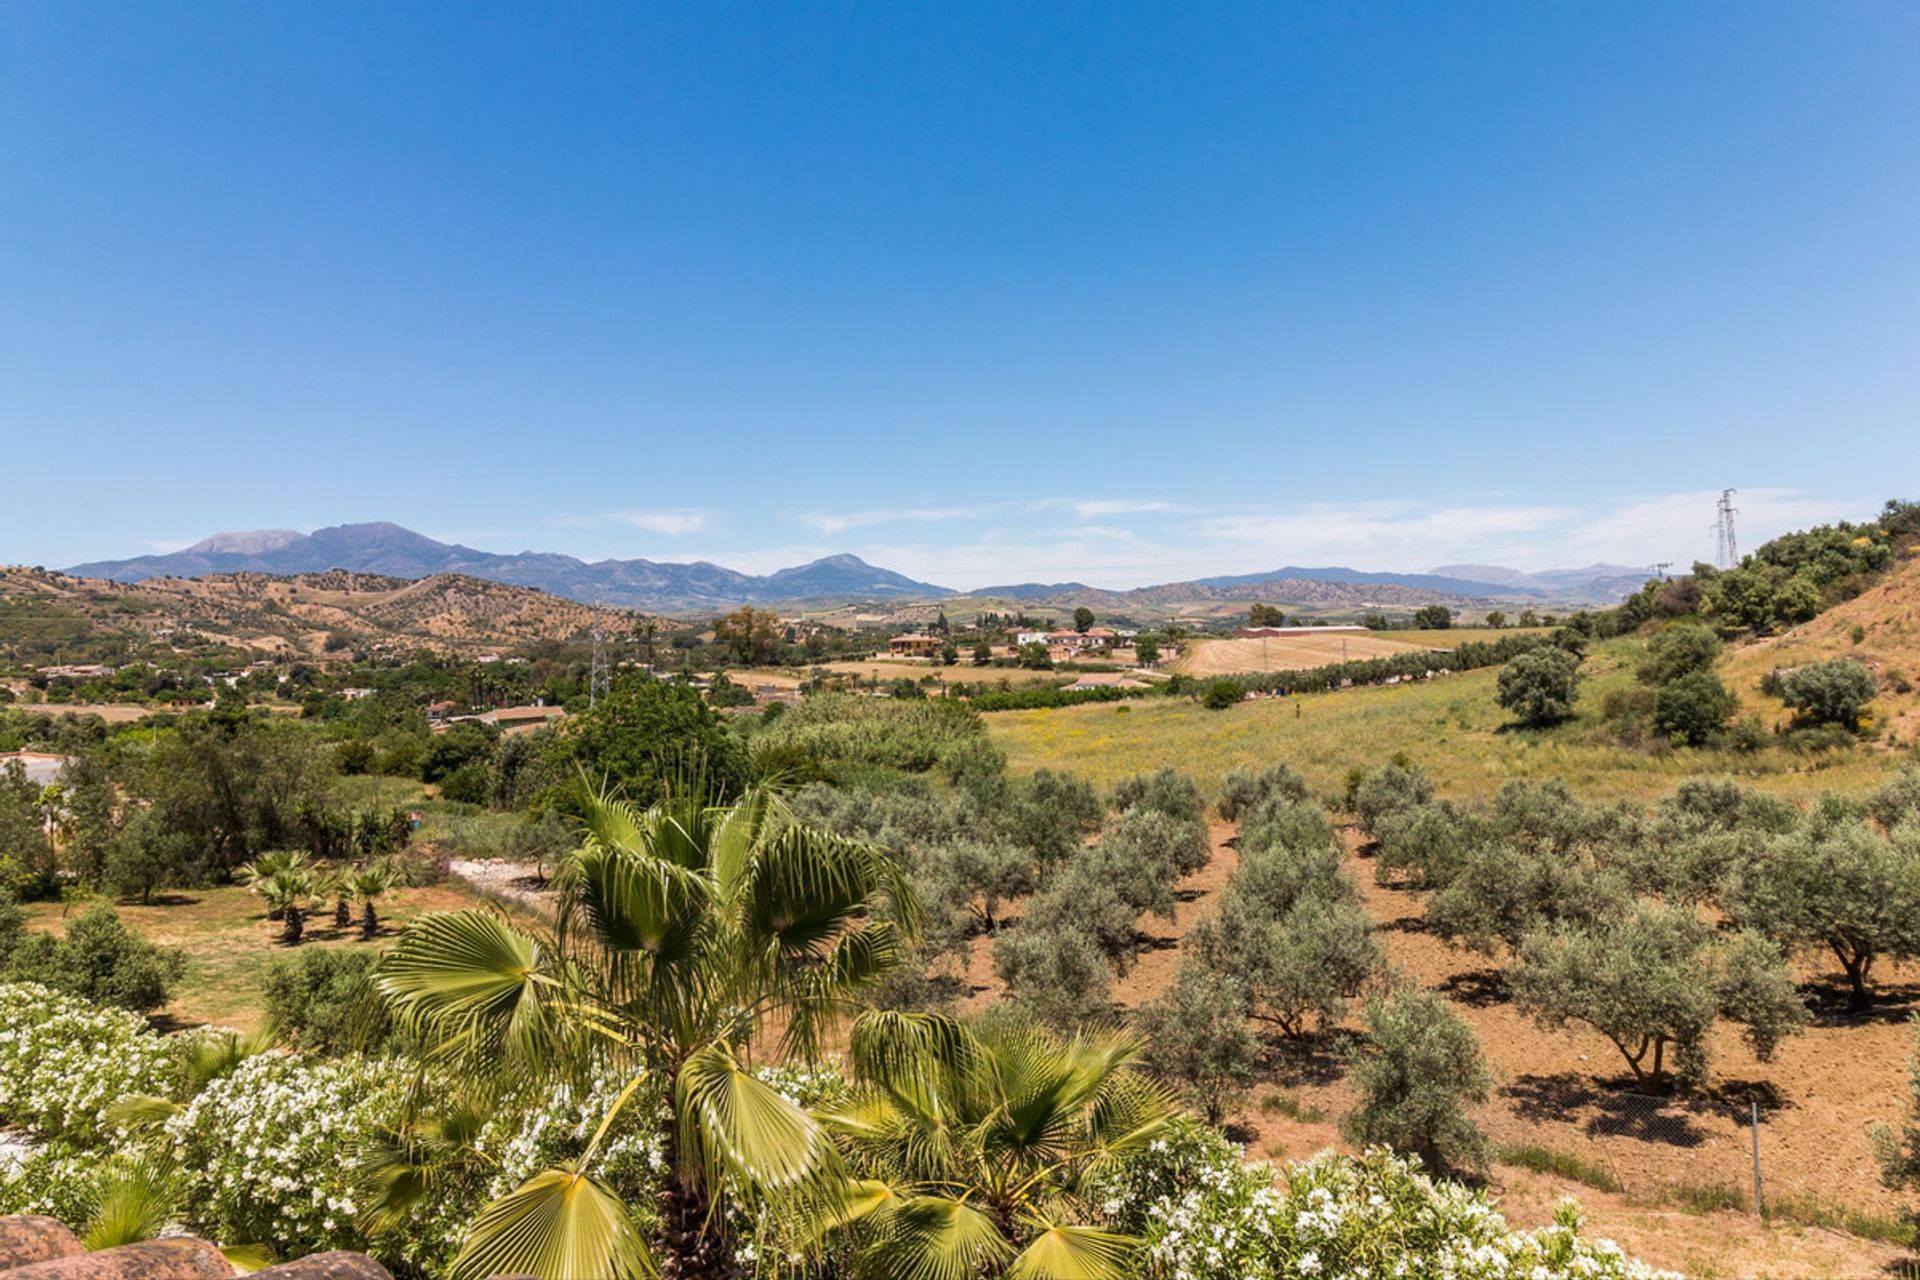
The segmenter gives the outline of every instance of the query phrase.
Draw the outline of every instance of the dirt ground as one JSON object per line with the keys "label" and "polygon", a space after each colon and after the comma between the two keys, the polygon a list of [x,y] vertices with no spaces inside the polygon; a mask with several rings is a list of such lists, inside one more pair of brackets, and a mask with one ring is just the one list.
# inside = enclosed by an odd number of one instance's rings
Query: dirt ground
{"label": "dirt ground", "polygon": [[[1814,970],[1803,975],[1817,995],[1814,1024],[1784,1045],[1773,1063],[1758,1063],[1737,1034],[1724,1028],[1714,1036],[1712,1094],[1701,1103],[1637,1098],[1624,1063],[1608,1040],[1584,1028],[1545,1032],[1511,1006],[1492,961],[1424,932],[1420,894],[1374,884],[1372,862],[1356,833],[1346,832],[1349,868],[1382,935],[1392,968],[1444,993],[1478,1037],[1497,1081],[1478,1121],[1498,1146],[1536,1146],[1573,1156],[1617,1179],[1619,1193],[1505,1164],[1495,1166],[1489,1187],[1512,1223],[1530,1228],[1550,1221],[1555,1201],[1569,1195],[1582,1202],[1590,1233],[1613,1238],[1637,1257],[1696,1277],[1852,1278],[1889,1275],[1912,1254],[1835,1230],[1762,1220],[1750,1212],[1752,1180],[1749,1100],[1761,1103],[1760,1139],[1764,1192],[1770,1205],[1895,1217],[1904,1201],[1880,1186],[1866,1136],[1869,1124],[1898,1119],[1914,1035],[1906,1020],[1920,1001],[1920,968],[1895,966],[1879,976],[1882,1000],[1870,1014],[1848,1015],[1833,976]],[[1255,1090],[1233,1126],[1251,1156],[1298,1160],[1328,1146],[1344,1149],[1336,1119],[1353,1104],[1342,1053],[1360,1024],[1352,1017],[1333,1034],[1299,1045],[1268,1043]],[[1215,823],[1212,863],[1179,885],[1176,921],[1142,920],[1144,950],[1115,986],[1117,1004],[1135,1008],[1171,984],[1179,960],[1178,939],[1207,910],[1238,864],[1232,825]],[[992,970],[990,939],[979,938],[969,955],[970,1011],[1005,995]],[[1701,1212],[1680,1202],[1689,1190],[1727,1208]]]}

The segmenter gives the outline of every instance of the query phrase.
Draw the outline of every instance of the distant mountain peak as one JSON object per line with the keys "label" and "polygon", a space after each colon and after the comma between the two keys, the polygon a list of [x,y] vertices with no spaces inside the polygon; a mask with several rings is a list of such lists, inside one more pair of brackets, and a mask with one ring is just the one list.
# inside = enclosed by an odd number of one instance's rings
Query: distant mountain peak
{"label": "distant mountain peak", "polygon": [[297,531],[284,529],[262,529],[256,530],[217,533],[184,549],[187,553],[208,553],[255,554],[278,549],[303,540],[308,536]]}

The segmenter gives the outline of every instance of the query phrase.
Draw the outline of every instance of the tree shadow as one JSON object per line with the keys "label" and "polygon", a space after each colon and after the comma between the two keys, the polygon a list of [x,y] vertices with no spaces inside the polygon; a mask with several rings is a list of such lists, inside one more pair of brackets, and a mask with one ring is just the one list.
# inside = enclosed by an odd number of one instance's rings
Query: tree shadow
{"label": "tree shadow", "polygon": [[144,901],[128,903],[127,905],[171,908],[199,905],[201,898],[177,891],[167,891],[154,894]]}
{"label": "tree shadow", "polygon": [[1206,896],[1206,891],[1198,888],[1181,888],[1172,891],[1171,896],[1176,902],[1189,903],[1196,901]]}
{"label": "tree shadow", "polygon": [[1813,1025],[1825,1028],[1843,1028],[1877,1024],[1904,1023],[1913,1015],[1915,1004],[1920,1004],[1920,983],[1879,981],[1873,984],[1868,993],[1868,1004],[1862,1008],[1852,1007],[1850,986],[1842,974],[1826,974],[1802,984],[1800,989],[1808,998],[1808,1007]]}
{"label": "tree shadow", "polygon": [[1485,1008],[1507,1003],[1511,998],[1504,971],[1493,966],[1455,973],[1434,988],[1450,999],[1474,1008]]}
{"label": "tree shadow", "polygon": [[1381,929],[1413,935],[1432,935],[1436,931],[1423,915],[1409,914],[1400,916],[1381,925]]}
{"label": "tree shadow", "polygon": [[1499,1091],[1515,1101],[1515,1113],[1522,1118],[1536,1122],[1578,1123],[1589,1137],[1616,1137],[1691,1149],[1703,1145],[1707,1136],[1696,1122],[1696,1116],[1712,1109],[1707,1101],[1632,1093],[1623,1088],[1599,1088],[1591,1078],[1578,1073],[1565,1072],[1548,1075],[1530,1074],[1520,1076]]}
{"label": "tree shadow", "polygon": [[1362,1038],[1343,1028],[1331,1032],[1317,1033],[1298,1038],[1288,1038],[1275,1035],[1262,1037],[1259,1065],[1275,1082],[1285,1086],[1326,1085],[1343,1078],[1347,1070],[1350,1051]]}

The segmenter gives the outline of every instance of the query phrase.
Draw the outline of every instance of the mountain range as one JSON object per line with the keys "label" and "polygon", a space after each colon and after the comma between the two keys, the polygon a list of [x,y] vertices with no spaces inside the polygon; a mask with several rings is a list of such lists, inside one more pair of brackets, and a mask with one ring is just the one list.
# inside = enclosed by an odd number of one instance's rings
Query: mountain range
{"label": "mountain range", "polygon": [[[295,575],[340,570],[406,579],[452,574],[529,587],[580,602],[664,611],[691,612],[737,605],[800,601],[868,601],[941,600],[963,593],[869,564],[855,555],[841,554],[756,576],[704,561],[681,563],[612,559],[590,562],[563,554],[526,551],[506,555],[438,541],[395,524],[378,522],[333,526],[308,533],[279,529],[217,534],[178,552],[71,566],[67,573],[128,583],[163,577],[198,577],[236,573]],[[1221,576],[1112,592],[1078,582],[1009,584],[967,591],[969,597],[1064,605],[1093,602],[1260,599],[1278,603],[1389,604],[1426,602],[1609,603],[1639,587],[1648,571],[1601,563],[1587,568],[1530,573],[1483,564],[1442,566],[1427,573],[1370,572],[1341,567],[1288,566],[1264,573]]]}

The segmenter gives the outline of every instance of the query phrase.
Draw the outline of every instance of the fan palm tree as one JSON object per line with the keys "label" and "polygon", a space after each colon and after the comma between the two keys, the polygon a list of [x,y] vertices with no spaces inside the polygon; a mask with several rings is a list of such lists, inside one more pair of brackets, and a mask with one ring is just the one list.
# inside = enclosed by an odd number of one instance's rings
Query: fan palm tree
{"label": "fan palm tree", "polygon": [[335,900],[334,923],[336,929],[345,929],[352,923],[353,879],[358,872],[353,866],[335,868],[322,874],[320,892],[322,897],[332,896]]}
{"label": "fan palm tree", "polygon": [[666,1270],[677,1276],[719,1275],[725,1264],[716,1205],[725,1198],[770,1205],[836,1197],[841,1178],[835,1146],[818,1121],[751,1073],[752,1053],[769,1036],[787,1053],[815,1053],[822,1031],[895,962],[916,914],[897,861],[869,845],[802,826],[769,791],[757,790],[729,807],[678,795],[647,811],[605,796],[584,798],[583,845],[556,874],[558,908],[552,931],[530,930],[484,909],[433,913],[410,922],[376,970],[376,985],[400,1019],[434,1055],[462,1063],[464,1078],[510,1082],[549,1079],[592,1064],[630,1077],[579,1161],[543,1172],[480,1211],[451,1269],[455,1280],[505,1274],[631,1277],[654,1268],[629,1207],[590,1172],[601,1139],[644,1080],[663,1082],[669,1167],[659,1209]]}
{"label": "fan palm tree", "polygon": [[[304,850],[269,850],[236,868],[236,875],[242,883],[257,888],[260,882],[282,873],[310,870],[312,866],[311,858]],[[269,900],[268,913],[270,919],[279,920],[282,916]]]}
{"label": "fan palm tree", "polygon": [[363,940],[372,940],[377,936],[379,925],[376,902],[393,887],[395,876],[385,864],[375,865],[350,872],[345,878],[346,891],[362,908],[361,931]]}
{"label": "fan palm tree", "polygon": [[855,1241],[859,1273],[903,1280],[960,1280],[993,1273],[1025,1280],[1118,1280],[1132,1270],[1138,1242],[1129,1236],[1082,1224],[1098,1215],[1087,1195],[1094,1175],[1159,1137],[1178,1108],[1167,1090],[1128,1065],[1141,1046],[1122,1034],[1099,1034],[1063,1041],[1027,1024],[1001,1023],[975,1030],[944,1016],[874,1012],[855,1023],[850,1054],[859,1088],[848,1102],[822,1114],[859,1177],[843,1184],[843,1197],[822,1225]]}
{"label": "fan palm tree", "polygon": [[276,871],[254,880],[251,888],[265,899],[270,918],[283,920],[282,940],[289,945],[298,945],[303,935],[306,909],[310,901],[320,893],[322,885],[320,877],[310,866],[300,865]]}

